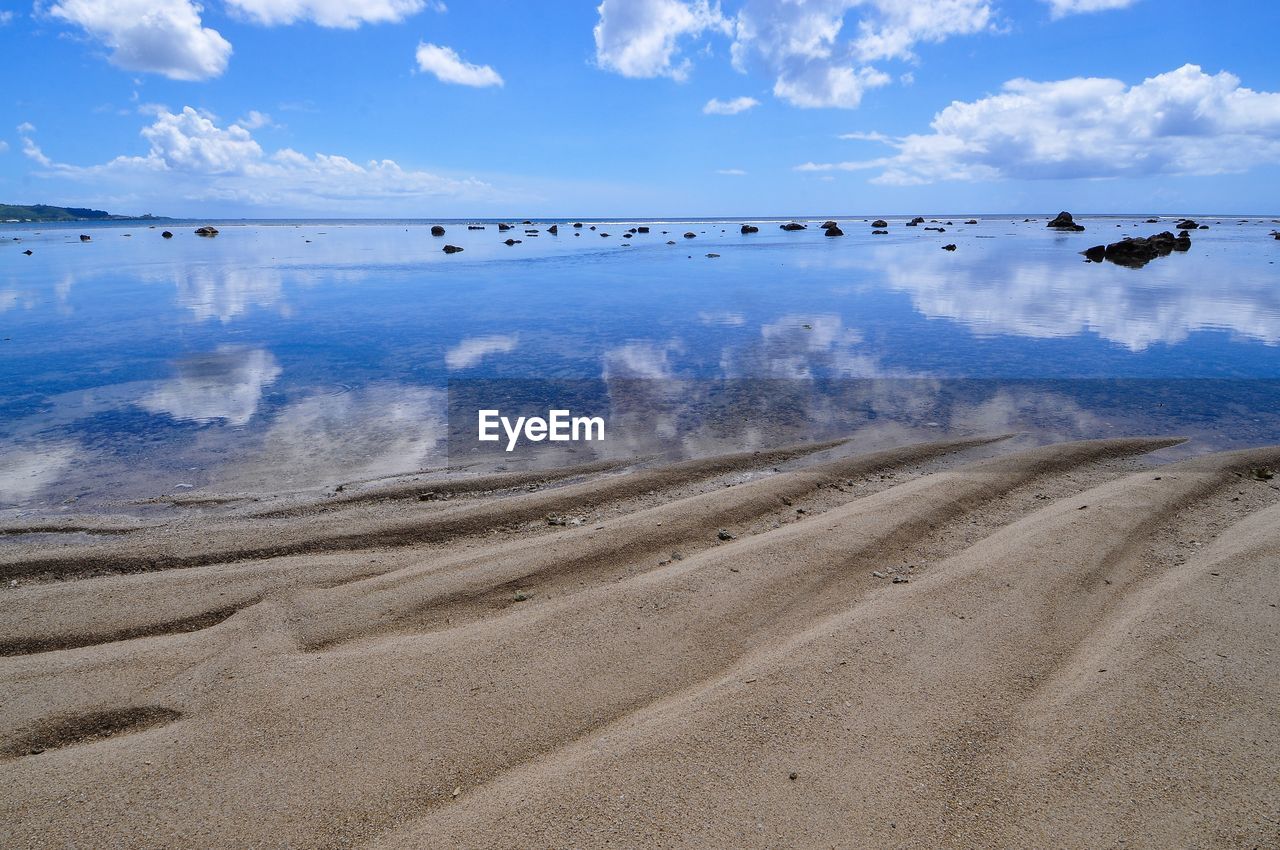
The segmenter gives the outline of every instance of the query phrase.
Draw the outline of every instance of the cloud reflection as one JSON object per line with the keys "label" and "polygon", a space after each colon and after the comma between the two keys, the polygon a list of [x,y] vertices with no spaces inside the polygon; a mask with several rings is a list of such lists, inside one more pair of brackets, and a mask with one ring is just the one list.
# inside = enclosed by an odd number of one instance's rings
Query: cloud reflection
{"label": "cloud reflection", "polygon": [[205,424],[219,419],[232,426],[246,426],[256,411],[264,389],[275,381],[282,371],[274,357],[267,350],[222,346],[214,352],[185,358],[176,362],[177,376],[163,383],[138,402],[141,407],[153,413],[170,415],[175,419]]}

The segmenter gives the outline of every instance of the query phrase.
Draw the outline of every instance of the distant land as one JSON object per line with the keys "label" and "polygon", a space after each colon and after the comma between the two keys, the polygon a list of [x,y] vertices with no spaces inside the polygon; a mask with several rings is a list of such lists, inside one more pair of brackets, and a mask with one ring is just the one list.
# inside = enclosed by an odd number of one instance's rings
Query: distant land
{"label": "distant land", "polygon": [[0,222],[11,222],[15,221],[28,222],[86,221],[101,220],[169,220],[164,217],[160,217],[149,214],[138,216],[129,216],[112,214],[104,211],[85,208],[61,207],[41,204],[35,205],[20,205],[0,204]]}

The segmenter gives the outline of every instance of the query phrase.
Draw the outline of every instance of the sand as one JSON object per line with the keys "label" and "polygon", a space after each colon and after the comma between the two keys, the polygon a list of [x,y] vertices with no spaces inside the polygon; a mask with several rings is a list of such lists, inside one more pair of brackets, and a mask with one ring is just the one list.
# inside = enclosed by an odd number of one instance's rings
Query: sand
{"label": "sand", "polygon": [[169,514],[133,512],[1,528],[2,613],[0,631],[0,847],[51,847],[792,847],[1225,848],[1280,847],[1280,482],[1254,471],[1280,468],[1280,447],[1157,463],[1169,439],[1106,440],[1034,447],[996,438],[910,446],[859,457],[838,442],[637,469],[605,464],[548,474],[393,479],[332,492],[192,498]]}

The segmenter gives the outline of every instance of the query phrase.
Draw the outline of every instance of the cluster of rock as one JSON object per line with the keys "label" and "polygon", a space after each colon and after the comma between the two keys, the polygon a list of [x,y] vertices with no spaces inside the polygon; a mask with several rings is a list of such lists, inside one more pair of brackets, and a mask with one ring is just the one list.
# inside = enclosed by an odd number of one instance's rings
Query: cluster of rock
{"label": "cluster of rock", "polygon": [[1082,253],[1090,261],[1100,263],[1105,259],[1117,264],[1133,268],[1139,268],[1156,258],[1166,256],[1173,252],[1185,252],[1191,248],[1191,240],[1186,230],[1182,230],[1177,237],[1167,231],[1149,237],[1125,238],[1119,242],[1091,247]]}
{"label": "cluster of rock", "polygon": [[742,234],[750,234],[759,232],[759,227],[749,224],[743,224],[740,229]]}
{"label": "cluster of rock", "polygon": [[798,231],[807,229],[807,225],[806,225],[792,221],[791,222],[780,225],[780,229],[784,231]]}
{"label": "cluster of rock", "polygon": [[838,223],[833,220],[828,220],[823,223],[824,235],[828,237],[838,237],[844,235],[843,231],[839,228]]}
{"label": "cluster of rock", "polygon": [[914,227],[924,223],[925,219],[922,217],[915,217],[908,222],[907,222],[906,226]]}
{"label": "cluster of rock", "polygon": [[1193,219],[1186,218],[1179,221],[1176,226],[1180,230],[1209,229],[1208,225],[1199,224]]}
{"label": "cluster of rock", "polygon": [[1074,222],[1072,215],[1068,212],[1062,211],[1052,220],[1046,225],[1049,228],[1066,231],[1084,231],[1085,227]]}

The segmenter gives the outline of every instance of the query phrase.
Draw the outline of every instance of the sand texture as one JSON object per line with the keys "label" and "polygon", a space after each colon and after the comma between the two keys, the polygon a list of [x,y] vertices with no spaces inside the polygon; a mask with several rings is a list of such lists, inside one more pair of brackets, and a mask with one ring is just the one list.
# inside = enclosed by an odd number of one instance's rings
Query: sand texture
{"label": "sand texture", "polygon": [[917,445],[857,456],[837,442],[635,469],[608,463],[553,473],[401,478],[313,494],[199,496],[163,511],[52,519],[0,531],[0,846],[7,848],[536,848],[652,847],[977,848],[1274,848],[1280,845],[1280,482],[1280,446],[1157,463],[1169,439],[1122,439],[1037,446],[996,438]]}

